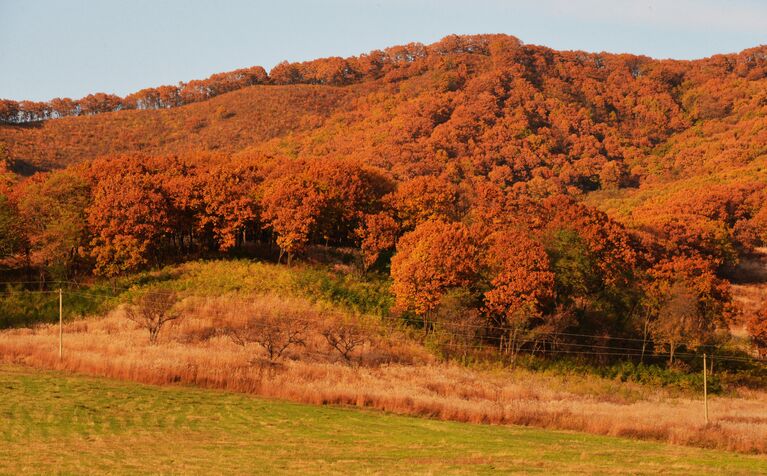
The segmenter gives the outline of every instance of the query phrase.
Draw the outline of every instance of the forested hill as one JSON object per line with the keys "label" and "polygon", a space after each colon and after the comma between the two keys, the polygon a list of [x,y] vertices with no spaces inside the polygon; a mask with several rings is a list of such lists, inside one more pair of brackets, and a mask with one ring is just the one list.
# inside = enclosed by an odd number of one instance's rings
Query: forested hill
{"label": "forested hill", "polygon": [[[468,305],[497,326],[525,317],[525,326],[631,334],[643,327],[631,319],[676,314],[663,306],[696,309],[695,339],[709,342],[735,315],[727,280],[739,261],[767,241],[767,118],[767,46],[694,61],[658,60],[640,56],[553,50],[501,35],[450,36],[433,45],[409,44],[354,57],[280,64],[267,74],[253,68],[183,85],[145,90],[125,98],[94,96],[84,102],[4,103],[6,123],[0,126],[4,167],[28,176],[35,170],[68,168],[27,178],[5,172],[0,208],[25,218],[15,229],[11,217],[1,223],[8,231],[0,255],[29,257],[34,265],[51,273],[119,274],[210,249],[222,252],[252,239],[275,243],[287,256],[300,255],[311,244],[361,247],[366,267],[381,266],[392,253],[391,270],[398,306],[423,317],[433,316],[445,296],[463,289]],[[52,228],[58,213],[66,213],[67,230]],[[39,203],[39,197],[66,204],[54,207]]]}
{"label": "forested hill", "polygon": [[[641,56],[558,51],[522,43],[509,35],[452,36],[432,45],[409,44],[346,59],[329,58],[300,63],[281,63],[267,75],[260,67],[223,73],[205,80],[147,89],[123,98],[93,95],[79,101],[57,100],[37,104],[35,114],[19,113],[34,103],[4,104],[6,125],[0,126],[0,141],[8,158],[41,168],[61,166],[103,155],[133,151],[173,153],[189,150],[220,150],[232,152],[251,146],[314,155],[352,156],[410,176],[426,169],[439,169],[456,160],[468,161],[478,174],[501,173],[516,181],[556,174],[564,185],[587,190],[635,185],[649,175],[687,174],[750,162],[762,153],[767,140],[763,119],[767,101],[767,47],[694,61],[655,60]],[[60,116],[72,116],[15,125],[9,121]]]}

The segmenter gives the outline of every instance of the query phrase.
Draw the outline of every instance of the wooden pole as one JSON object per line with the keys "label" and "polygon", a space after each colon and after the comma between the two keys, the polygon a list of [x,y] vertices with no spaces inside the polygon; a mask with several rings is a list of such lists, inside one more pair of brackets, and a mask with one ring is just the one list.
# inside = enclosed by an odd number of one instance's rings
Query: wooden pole
{"label": "wooden pole", "polygon": [[61,360],[63,357],[63,292],[61,288],[59,290],[59,332],[59,359]]}
{"label": "wooden pole", "polygon": [[708,406],[707,399],[707,373],[708,371],[706,361],[706,355],[704,352],[703,359],[703,373],[704,395],[705,421],[707,425],[709,422]]}

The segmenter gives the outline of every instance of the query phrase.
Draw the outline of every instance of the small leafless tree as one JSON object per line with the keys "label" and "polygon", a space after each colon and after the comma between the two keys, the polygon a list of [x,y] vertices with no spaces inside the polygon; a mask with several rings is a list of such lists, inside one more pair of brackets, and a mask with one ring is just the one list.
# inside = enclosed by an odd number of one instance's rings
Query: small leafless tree
{"label": "small leafless tree", "polygon": [[127,307],[126,312],[127,318],[145,328],[149,333],[149,341],[152,345],[156,344],[160,331],[166,323],[180,319],[183,315],[174,309],[174,307],[178,300],[176,293],[171,291],[165,292],[155,292],[147,293],[138,298],[136,303]]}
{"label": "small leafless tree", "polygon": [[256,309],[251,310],[252,314],[243,327],[226,327],[225,332],[235,344],[245,347],[251,343],[256,343],[266,351],[269,361],[273,362],[280,358],[287,349],[292,346],[305,346],[304,336],[307,328],[307,323],[287,314],[280,315],[276,313]]}
{"label": "small leafless tree", "polygon": [[351,353],[358,347],[369,341],[368,333],[359,324],[343,321],[336,321],[325,327],[322,334],[329,346],[337,351],[346,362],[351,362]]}

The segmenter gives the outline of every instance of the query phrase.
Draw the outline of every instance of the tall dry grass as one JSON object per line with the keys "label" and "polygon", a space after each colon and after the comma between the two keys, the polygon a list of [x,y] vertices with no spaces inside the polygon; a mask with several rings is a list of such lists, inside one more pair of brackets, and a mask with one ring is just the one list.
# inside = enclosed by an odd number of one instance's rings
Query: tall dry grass
{"label": "tall dry grass", "polygon": [[700,399],[674,397],[665,390],[583,376],[560,377],[521,370],[477,370],[437,361],[417,343],[398,331],[357,318],[369,333],[369,340],[353,353],[355,365],[346,365],[324,340],[320,329],[329,323],[331,314],[307,301],[265,295],[253,301],[252,306],[315,321],[305,336],[305,345],[290,349],[277,363],[266,361],[264,352],[256,344],[242,347],[215,330],[223,326],[241,323],[249,311],[241,303],[222,298],[199,301],[188,300],[178,304],[186,319],[162,331],[159,345],[149,345],[147,332],[125,318],[121,309],[106,316],[73,322],[65,326],[64,359],[58,359],[58,330],[56,325],[0,332],[0,357],[2,361],[155,384],[183,383],[316,404],[335,404],[367,407],[404,414],[475,423],[516,424],[644,439],[746,452],[767,453],[767,392],[750,391],[739,398],[715,397],[709,402],[712,424],[703,423],[703,405]]}

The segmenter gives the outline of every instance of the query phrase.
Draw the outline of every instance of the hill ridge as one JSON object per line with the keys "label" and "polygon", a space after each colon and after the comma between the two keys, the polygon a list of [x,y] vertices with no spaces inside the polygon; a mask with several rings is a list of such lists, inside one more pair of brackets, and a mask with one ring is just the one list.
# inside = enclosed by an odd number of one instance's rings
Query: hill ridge
{"label": "hill ridge", "polygon": [[[542,46],[526,45],[514,36],[502,34],[481,34],[477,35],[449,35],[432,44],[413,43],[393,46],[345,58],[334,56],[299,62],[282,61],[268,72],[261,66],[252,66],[214,74],[202,80],[179,81],[178,85],[164,85],[145,88],[124,97],[101,92],[92,93],[78,100],[67,98],[55,98],[48,101],[36,101],[0,99],[0,122],[13,123],[31,122],[71,116],[89,115],[128,109],[158,109],[178,106],[206,100],[219,95],[253,85],[280,84],[327,84],[341,86],[381,77],[382,70],[387,66],[413,62],[431,55],[442,55],[454,53],[489,54],[488,47],[494,42],[506,42],[520,47],[547,48]],[[691,63],[713,61],[724,61],[740,68],[750,69],[749,63],[764,63],[767,47],[762,45],[744,50],[738,53],[718,54],[710,57],[690,60],[658,59],[643,55],[626,53],[589,52],[581,50],[566,50],[560,51],[586,56],[622,56],[651,61],[671,61],[679,63]]]}

